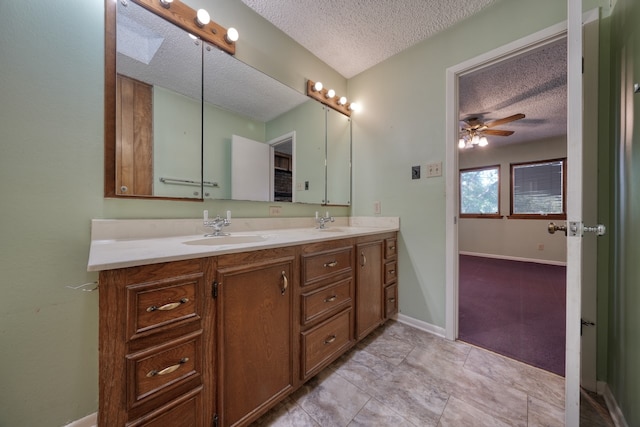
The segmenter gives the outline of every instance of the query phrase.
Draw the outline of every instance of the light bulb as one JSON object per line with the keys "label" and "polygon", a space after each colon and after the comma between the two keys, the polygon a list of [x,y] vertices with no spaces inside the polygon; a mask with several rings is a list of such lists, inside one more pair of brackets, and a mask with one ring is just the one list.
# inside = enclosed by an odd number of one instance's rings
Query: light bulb
{"label": "light bulb", "polygon": [[323,89],[323,85],[322,83],[318,81],[313,86],[313,90],[317,92],[319,92]]}
{"label": "light bulb", "polygon": [[338,103],[338,104],[343,105],[345,105],[347,102],[347,98],[343,96],[339,98]]}
{"label": "light bulb", "polygon": [[474,146],[475,145],[479,144],[479,139],[478,135],[474,135],[471,140],[471,142]]}
{"label": "light bulb", "polygon": [[191,39],[196,40],[198,39],[196,36],[190,33],[188,33],[188,35]]}
{"label": "light bulb", "polygon": [[466,140],[465,142],[464,138],[460,138],[458,143],[458,147],[461,149],[464,149],[466,145]]}
{"label": "light bulb", "polygon": [[239,35],[238,31],[235,28],[231,27],[227,30],[227,34],[225,35],[225,39],[227,43],[231,43],[235,42],[239,39]]}
{"label": "light bulb", "polygon": [[169,8],[173,0],[160,0],[161,5],[165,8]]}
{"label": "light bulb", "polygon": [[356,102],[353,102],[349,104],[349,110],[350,110],[357,113],[358,112],[362,109],[361,108],[360,104]]}
{"label": "light bulb", "polygon": [[482,147],[486,146],[488,145],[488,141],[486,137],[482,136],[479,140],[478,145]]}
{"label": "light bulb", "polygon": [[329,89],[326,94],[326,98],[330,99],[334,97],[335,97],[335,91],[333,89]]}
{"label": "light bulb", "polygon": [[208,12],[204,9],[199,9],[197,12],[195,21],[198,26],[202,28],[210,22],[210,16]]}

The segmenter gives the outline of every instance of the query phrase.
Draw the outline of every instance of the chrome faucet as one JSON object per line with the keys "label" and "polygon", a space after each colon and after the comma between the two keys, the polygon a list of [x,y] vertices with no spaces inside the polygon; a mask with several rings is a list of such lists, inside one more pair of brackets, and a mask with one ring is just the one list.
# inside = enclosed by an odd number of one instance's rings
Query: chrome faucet
{"label": "chrome faucet", "polygon": [[328,210],[323,218],[318,216],[318,212],[316,212],[315,220],[318,225],[317,228],[320,229],[325,229],[325,224],[329,222],[333,222],[335,221],[334,217],[330,216]]}
{"label": "chrome faucet", "polygon": [[224,236],[229,235],[229,233],[224,233],[221,231],[223,226],[229,226],[231,223],[231,211],[228,210],[226,214],[226,218],[223,218],[218,215],[214,219],[209,219],[207,210],[204,210],[203,215],[203,224],[205,227],[209,227],[213,229],[213,233],[205,234],[205,237]]}

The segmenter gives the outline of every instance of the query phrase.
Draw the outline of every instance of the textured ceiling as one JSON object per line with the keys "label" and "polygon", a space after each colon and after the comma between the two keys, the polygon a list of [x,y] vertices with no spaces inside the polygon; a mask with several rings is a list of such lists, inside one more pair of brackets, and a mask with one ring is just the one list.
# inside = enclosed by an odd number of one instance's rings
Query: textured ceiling
{"label": "textured ceiling", "polygon": [[459,111],[461,120],[477,117],[481,122],[489,122],[520,113],[526,114],[524,119],[494,127],[494,129],[514,131],[512,136],[488,136],[489,142],[494,145],[518,143],[566,135],[566,127],[567,77],[566,73],[567,59],[566,39],[562,39],[459,78]]}
{"label": "textured ceiling", "polygon": [[246,4],[346,78],[350,78],[386,59],[427,38],[465,19],[498,0],[279,0],[241,0]]}
{"label": "textured ceiling", "polygon": [[[489,0],[443,1],[410,0],[394,1],[345,1],[323,0],[274,1],[242,0],[270,19],[271,15],[297,29],[301,34],[289,34],[322,60],[323,55],[328,55],[327,63],[346,76],[357,73],[493,3]],[[566,135],[566,42],[561,40],[461,77],[459,83],[460,120],[472,117],[488,122],[519,113],[525,114],[527,118],[495,127],[499,129],[514,131],[514,135],[489,137],[491,144],[507,144]],[[162,86],[195,98],[200,97],[200,47],[182,31],[131,2],[125,8],[118,2],[118,71],[135,78]],[[208,102],[260,121],[267,121],[308,100],[306,96],[274,80],[236,59],[215,49],[204,50],[205,97]],[[359,35],[354,42],[344,35],[354,31]],[[344,58],[332,65],[338,57]]]}

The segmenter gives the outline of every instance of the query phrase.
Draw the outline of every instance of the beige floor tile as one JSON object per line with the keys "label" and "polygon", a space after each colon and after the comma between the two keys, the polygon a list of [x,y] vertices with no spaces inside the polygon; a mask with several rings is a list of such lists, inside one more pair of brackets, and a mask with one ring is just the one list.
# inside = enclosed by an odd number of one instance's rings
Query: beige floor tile
{"label": "beige floor tile", "polygon": [[473,348],[465,364],[465,368],[492,379],[498,383],[520,390],[530,395],[546,401],[558,407],[564,408],[565,381],[563,377],[525,364],[485,350]]}
{"label": "beige floor tile", "polygon": [[465,402],[451,396],[440,419],[438,427],[458,427],[462,426],[487,427],[507,427],[510,425],[503,422]]}
{"label": "beige floor tile", "polygon": [[565,417],[564,409],[553,405],[545,401],[529,395],[528,402],[528,427],[564,427],[564,415]]}
{"label": "beige floor tile", "polygon": [[363,427],[382,426],[405,427],[418,427],[413,424],[395,412],[387,406],[375,399],[371,399],[356,416],[353,421],[349,424],[349,427]]}
{"label": "beige floor tile", "polygon": [[321,427],[320,425],[297,404],[289,398],[287,398],[253,424],[252,427]]}
{"label": "beige floor tile", "polygon": [[321,426],[346,426],[372,397],[365,393],[330,369],[319,374],[292,395],[292,399]]}

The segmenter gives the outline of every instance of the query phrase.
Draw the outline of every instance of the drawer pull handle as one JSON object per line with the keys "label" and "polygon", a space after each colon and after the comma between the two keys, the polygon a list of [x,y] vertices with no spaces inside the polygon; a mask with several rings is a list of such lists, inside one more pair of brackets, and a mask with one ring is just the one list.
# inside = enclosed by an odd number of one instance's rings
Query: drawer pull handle
{"label": "drawer pull handle", "polygon": [[396,298],[389,298],[388,301],[392,303],[394,303],[396,300]]}
{"label": "drawer pull handle", "polygon": [[189,360],[190,359],[185,357],[180,360],[178,364],[173,365],[158,371],[159,370],[152,370],[148,372],[147,377],[161,376],[175,372],[178,369],[184,364],[189,361]]}
{"label": "drawer pull handle", "polygon": [[367,261],[367,259],[364,253],[365,252],[361,252],[361,256],[362,260],[361,267],[364,267],[366,265]]}
{"label": "drawer pull handle", "polygon": [[286,275],[286,271],[285,273],[284,269],[281,273],[283,282],[283,286],[281,289],[281,295],[284,295],[288,287],[288,279]]}
{"label": "drawer pull handle", "polygon": [[392,246],[391,245],[390,250],[396,250],[396,246]]}
{"label": "drawer pull handle", "polygon": [[389,274],[394,275],[395,274],[395,270],[391,270],[390,269]]}
{"label": "drawer pull handle", "polygon": [[334,267],[338,265],[338,262],[335,260],[324,264],[324,267]]}
{"label": "drawer pull handle", "polygon": [[332,336],[325,340],[324,342],[325,346],[327,344],[329,344],[335,341],[336,339],[336,335],[332,335]]}
{"label": "drawer pull handle", "polygon": [[324,302],[327,303],[335,301],[337,298],[337,296],[335,295],[333,295],[330,297],[325,298]]}
{"label": "drawer pull handle", "polygon": [[154,305],[155,306],[151,306],[146,309],[147,312],[160,311],[169,311],[174,309],[185,303],[189,302],[189,298],[183,298],[178,302],[170,303],[163,305],[159,307]]}

